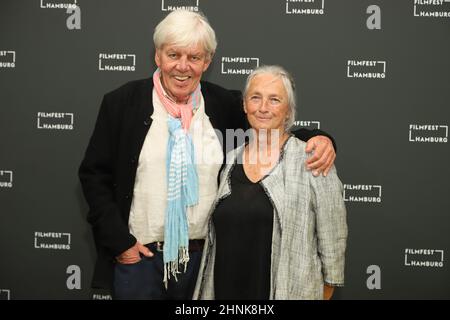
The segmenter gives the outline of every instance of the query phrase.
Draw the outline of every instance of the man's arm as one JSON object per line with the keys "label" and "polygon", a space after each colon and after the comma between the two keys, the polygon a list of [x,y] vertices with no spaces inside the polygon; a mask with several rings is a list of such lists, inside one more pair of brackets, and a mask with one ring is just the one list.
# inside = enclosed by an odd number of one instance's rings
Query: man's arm
{"label": "man's arm", "polygon": [[116,159],[115,144],[114,138],[118,130],[118,125],[114,123],[120,118],[117,114],[111,113],[108,94],[103,99],[95,127],[86,151],[85,156],[79,168],[79,176],[85,198],[89,206],[89,212],[87,218],[88,222],[92,225],[95,239],[97,244],[109,250],[112,255],[116,256],[130,248],[136,243],[136,238],[129,233],[127,224],[124,220],[121,215],[120,209],[115,199],[114,190],[114,164]]}
{"label": "man's arm", "polygon": [[319,129],[312,129],[310,130],[305,128],[301,128],[292,132],[297,138],[305,142],[306,142],[312,138],[318,136],[323,136],[329,138],[329,139],[332,144],[333,149],[334,147],[335,152],[337,152],[337,146],[335,141],[333,137],[326,132]]}
{"label": "man's arm", "polygon": [[336,151],[337,149],[336,144],[332,136],[323,131],[318,129],[310,130],[303,128],[293,131],[294,135],[301,140],[307,142],[305,151],[308,153],[314,151],[313,155],[308,158],[306,162],[308,170],[313,170],[313,175],[317,176],[321,173],[326,176],[334,163],[336,156]]}

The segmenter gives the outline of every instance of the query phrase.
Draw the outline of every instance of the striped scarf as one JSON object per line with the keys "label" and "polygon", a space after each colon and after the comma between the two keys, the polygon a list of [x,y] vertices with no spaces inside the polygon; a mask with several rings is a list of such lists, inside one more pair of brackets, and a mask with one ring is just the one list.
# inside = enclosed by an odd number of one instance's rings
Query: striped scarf
{"label": "striped scarf", "polygon": [[201,98],[200,83],[192,94],[187,104],[177,104],[166,95],[162,87],[160,77],[160,69],[157,69],[153,76],[154,87],[157,93],[159,98],[169,115],[168,120],[169,138],[168,142],[166,166],[167,170],[167,206],[165,218],[164,243],[163,257],[164,265],[164,281],[166,288],[171,275],[172,274],[177,281],[177,273],[179,273],[179,264],[184,265],[184,273],[186,270],[187,264],[189,260],[189,236],[187,216],[187,207],[198,204],[198,179],[195,162],[195,155],[193,142],[188,132],[193,115],[193,109],[198,107]]}

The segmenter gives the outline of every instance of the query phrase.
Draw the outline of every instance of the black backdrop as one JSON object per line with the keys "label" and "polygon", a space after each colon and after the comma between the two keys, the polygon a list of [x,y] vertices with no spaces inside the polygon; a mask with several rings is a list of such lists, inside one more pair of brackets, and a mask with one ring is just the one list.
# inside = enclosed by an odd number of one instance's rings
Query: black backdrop
{"label": "black backdrop", "polygon": [[260,64],[281,64],[294,74],[299,92],[298,125],[323,129],[334,136],[338,144],[337,169],[345,188],[344,196],[347,201],[349,233],[346,267],[346,286],[336,292],[335,299],[450,299],[450,273],[446,256],[450,249],[449,150],[448,138],[450,86],[450,1],[400,0],[318,0],[310,1],[276,0],[217,1],[209,0],[2,0],[0,7],[0,299],[108,299],[107,292],[94,292],[89,287],[95,254],[90,229],[85,219],[87,210],[77,177],[77,170],[92,130],[103,94],[130,80],[148,77],[154,71],[152,34],[154,26],[174,7],[185,6],[205,12],[216,32],[220,43],[213,63],[203,78],[228,88],[242,89],[248,71]]}

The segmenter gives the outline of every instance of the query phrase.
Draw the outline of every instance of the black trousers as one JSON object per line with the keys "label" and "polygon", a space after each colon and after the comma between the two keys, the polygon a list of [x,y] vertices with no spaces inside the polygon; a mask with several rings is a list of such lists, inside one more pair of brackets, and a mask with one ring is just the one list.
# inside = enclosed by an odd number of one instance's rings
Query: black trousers
{"label": "black trousers", "polygon": [[114,272],[114,283],[113,298],[121,300],[191,300],[195,287],[202,256],[202,250],[189,250],[189,255],[190,259],[187,265],[186,273],[181,265],[181,273],[177,274],[177,281],[171,276],[166,290],[163,280],[164,274],[163,251],[158,251],[155,244],[149,244],[148,247],[154,253],[154,257],[149,257],[141,256],[141,261],[135,264],[116,264]]}

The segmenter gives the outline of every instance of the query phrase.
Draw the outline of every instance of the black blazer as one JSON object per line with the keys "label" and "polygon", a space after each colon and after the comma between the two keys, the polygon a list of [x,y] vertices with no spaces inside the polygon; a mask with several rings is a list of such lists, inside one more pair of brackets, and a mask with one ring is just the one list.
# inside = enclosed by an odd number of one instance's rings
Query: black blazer
{"label": "black blazer", "polygon": [[[89,205],[88,222],[92,225],[95,244],[98,256],[94,271],[92,286],[96,288],[112,288],[114,258],[135,244],[136,238],[129,233],[128,222],[138,161],[141,149],[152,121],[151,116],[153,112],[152,98],[153,84],[152,78],[130,82],[104,96],[97,119],[94,131],[89,142],[84,158],[79,169],[79,175],[84,195]],[[213,127],[221,132],[224,138],[226,129],[248,128],[246,119],[242,106],[242,97],[239,91],[228,90],[208,82],[201,82],[201,89],[205,102],[205,111],[209,118]],[[295,132],[296,136],[305,141],[313,136],[326,133],[319,130],[309,130],[303,129]],[[225,142],[223,148],[225,153]]]}

